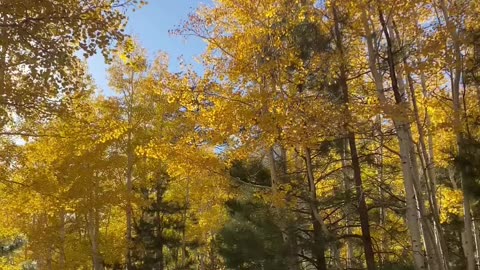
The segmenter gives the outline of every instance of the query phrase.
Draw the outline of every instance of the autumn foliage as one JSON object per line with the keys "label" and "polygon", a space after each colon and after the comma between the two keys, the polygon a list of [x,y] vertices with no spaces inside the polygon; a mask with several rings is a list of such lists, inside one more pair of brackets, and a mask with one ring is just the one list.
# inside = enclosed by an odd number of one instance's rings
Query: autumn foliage
{"label": "autumn foliage", "polygon": [[[171,72],[168,55],[162,52],[151,58],[139,41],[128,37],[124,31],[128,18],[125,11],[147,4],[142,1],[92,0],[0,1],[0,269],[200,269],[204,270],[227,269],[356,269],[475,270],[480,263],[480,62],[479,2],[474,0],[397,1],[217,0],[211,5],[202,5],[183,20],[171,34],[204,40],[206,48],[200,58],[201,72],[183,64],[181,72]],[[79,55],[89,56],[101,51],[109,64],[109,87],[115,94],[106,97],[98,93]]]}

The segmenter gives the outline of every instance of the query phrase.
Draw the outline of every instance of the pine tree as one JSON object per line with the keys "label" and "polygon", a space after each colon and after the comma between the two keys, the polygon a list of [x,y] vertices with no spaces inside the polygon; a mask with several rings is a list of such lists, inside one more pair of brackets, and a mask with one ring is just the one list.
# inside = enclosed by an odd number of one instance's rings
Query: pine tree
{"label": "pine tree", "polygon": [[189,257],[188,250],[197,246],[194,242],[187,241],[184,237],[186,226],[185,215],[187,211],[187,205],[176,202],[169,201],[166,197],[169,184],[171,180],[169,175],[160,169],[152,177],[153,187],[143,187],[139,190],[142,194],[145,206],[141,208],[141,214],[135,225],[135,235],[134,239],[135,253],[135,262],[134,264],[136,269],[190,269],[191,261]]}

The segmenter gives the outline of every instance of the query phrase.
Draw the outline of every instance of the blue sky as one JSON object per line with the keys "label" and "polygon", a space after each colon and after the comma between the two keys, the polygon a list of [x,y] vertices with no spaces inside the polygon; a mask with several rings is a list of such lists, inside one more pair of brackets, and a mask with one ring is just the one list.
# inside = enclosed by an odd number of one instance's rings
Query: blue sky
{"label": "blue sky", "polygon": [[[177,57],[183,57],[186,63],[195,63],[194,57],[199,55],[203,52],[205,45],[200,39],[192,37],[187,39],[179,36],[171,36],[168,31],[175,28],[183,20],[187,19],[189,13],[194,12],[197,7],[202,4],[211,4],[211,0],[149,0],[149,4],[138,10],[129,14],[129,22],[126,29],[128,34],[135,36],[139,41],[142,46],[148,50],[149,55],[153,56],[159,51],[164,51],[170,55],[171,67],[172,71],[178,71],[178,66]],[[106,94],[113,94],[108,88],[107,74],[106,71],[107,67],[101,55],[96,55],[88,59],[88,66],[98,88]]]}

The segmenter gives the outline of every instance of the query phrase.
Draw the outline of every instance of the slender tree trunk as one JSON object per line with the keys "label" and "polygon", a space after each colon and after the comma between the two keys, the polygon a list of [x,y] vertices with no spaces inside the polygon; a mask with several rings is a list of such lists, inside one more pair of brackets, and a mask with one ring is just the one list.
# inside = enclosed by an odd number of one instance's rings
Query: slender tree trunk
{"label": "slender tree trunk", "polygon": [[126,255],[126,270],[133,270],[133,251],[134,247],[133,238],[133,209],[132,205],[133,187],[133,176],[135,157],[133,141],[133,114],[135,95],[135,72],[132,70],[130,74],[129,81],[128,90],[124,92],[124,101],[126,105],[126,112],[128,129],[126,145],[127,164],[126,169],[126,187],[127,191],[126,214],[126,242],[127,246]]}
{"label": "slender tree trunk", "polygon": [[[459,154],[461,156],[466,153],[465,144],[465,136],[463,130],[463,125],[461,117],[461,111],[462,109],[460,93],[460,85],[463,69],[463,64],[461,47],[461,43],[458,30],[454,23],[451,19],[449,13],[447,6],[444,0],[439,0],[439,4],[444,18],[447,30],[449,33],[453,43],[453,52],[447,50],[447,53],[452,53],[453,55],[454,63],[451,82],[454,113],[454,126],[456,131],[456,135]],[[470,180],[465,172],[463,168],[459,168],[464,199],[463,201],[464,213],[464,231],[462,235],[464,251],[467,264],[467,270],[473,270],[476,268],[475,263],[475,251],[473,231],[473,221],[471,211],[471,196],[466,189],[466,182]]]}
{"label": "slender tree trunk", "polygon": [[[43,243],[45,244],[44,263],[44,268],[42,269],[52,270],[52,243]],[[49,226],[49,218],[48,214],[45,212],[41,214],[40,219],[40,230],[46,230]]]}
{"label": "slender tree trunk", "polygon": [[[289,218],[288,227],[288,233],[289,245],[290,253],[292,257],[292,265],[294,265],[295,269],[299,269],[300,265],[299,256],[298,257],[299,250],[297,236],[297,222],[296,224],[297,217],[295,212],[290,212],[287,214]],[[277,171],[281,171],[281,175],[278,180],[283,184],[290,184],[290,179],[288,175],[287,151],[282,145],[278,145],[280,151],[280,155],[279,160],[280,167]],[[287,195],[287,201],[292,203],[292,199]],[[281,130],[281,128],[278,129]]]}
{"label": "slender tree trunk", "polygon": [[[362,238],[364,249],[365,258],[368,270],[376,270],[374,253],[371,236],[368,213],[368,209],[366,204],[365,195],[361,173],[360,161],[359,161],[355,137],[355,133],[349,130],[348,123],[346,123],[345,132],[347,133],[347,137],[349,144],[351,163],[353,171],[353,176],[356,192],[356,197],[358,205],[358,209],[362,234]],[[339,81],[341,89],[340,93],[343,98],[343,102],[346,107],[346,115],[347,121],[352,118],[348,107],[349,105],[349,94],[347,82],[347,74],[345,62],[346,61],[343,49],[343,37],[341,31],[336,7],[333,5],[333,14],[335,22],[335,32],[337,48],[341,59]]]}
{"label": "slender tree trunk", "polygon": [[87,216],[87,229],[91,247],[92,256],[93,270],[104,270],[103,260],[102,256],[100,252],[100,245],[99,241],[100,235],[100,216],[99,209],[94,206],[97,205],[98,199],[97,192],[99,188],[99,183],[95,172],[92,177],[93,179],[93,190],[89,197],[89,201],[92,206],[88,209]]}
{"label": "slender tree trunk", "polygon": [[188,182],[186,193],[184,210],[182,214],[182,240],[182,257],[181,262],[182,267],[185,267],[186,265],[187,254],[186,239],[187,216],[187,213],[190,201],[190,187]]}
{"label": "slender tree trunk", "polygon": [[[382,129],[382,122],[383,118],[380,114],[376,119],[376,125],[373,131],[375,135],[374,136],[379,138],[379,146],[376,152],[376,163],[378,176],[377,179],[379,186],[378,190],[380,198],[380,202],[385,202],[385,193],[384,188],[385,184],[384,175],[384,160],[383,162],[384,154],[384,135]],[[388,248],[387,245],[387,239],[386,235],[381,235],[379,247],[379,251],[380,255],[378,257],[380,261],[380,265],[384,265],[387,261],[386,252]],[[380,228],[385,228],[386,223],[387,211],[388,207],[384,207],[383,203],[382,203],[379,209],[379,221]]]}
{"label": "slender tree trunk", "polygon": [[369,219],[368,215],[368,211],[365,199],[365,195],[362,182],[360,165],[356,145],[354,134],[350,132],[349,136],[349,142],[350,150],[352,161],[352,166],[354,174],[354,180],[356,188],[356,195],[358,203],[358,210],[360,218],[361,227],[362,235],[362,239],[364,247],[365,257],[368,270],[372,270],[376,269],[375,264],[374,253],[372,241],[370,233]]}
{"label": "slender tree trunk", "polygon": [[[400,119],[402,132],[405,136],[406,148],[408,144],[408,148],[405,152],[406,154],[408,150],[408,158],[412,182],[416,198],[418,209],[418,213],[422,227],[425,249],[427,256],[428,264],[430,269],[441,269],[439,264],[442,260],[433,239],[433,231],[429,220],[426,215],[426,210],[423,198],[423,190],[420,181],[419,172],[410,124]],[[383,32],[387,45],[387,61],[389,69],[391,82],[396,104],[400,106],[400,110],[407,110],[407,94],[405,88],[405,84],[402,78],[402,72],[397,72],[402,69],[400,65],[397,69],[395,62],[395,57],[393,53],[394,49],[394,41],[388,29],[388,24],[385,20],[380,5],[378,8],[379,17]],[[401,134],[397,129],[397,134]]]}
{"label": "slender tree trunk", "polygon": [[471,211],[471,200],[467,190],[463,187],[465,186],[462,182],[462,188],[464,195],[463,208],[464,206],[464,223],[463,242],[464,252],[467,260],[467,270],[473,270],[476,268],[475,263],[474,242],[473,233],[473,223]]}
{"label": "slender tree trunk", "polygon": [[[418,173],[413,175],[413,179],[414,189],[416,193],[417,199],[418,214],[421,222],[424,242],[428,263],[429,268],[433,270],[439,269],[443,269],[443,265],[440,251],[439,246],[435,243],[431,220],[428,217],[426,208],[424,202],[423,193],[423,189],[421,185],[418,172],[420,172],[417,162],[416,157],[415,150],[415,146],[411,143],[410,156],[413,171]],[[411,130],[410,135],[411,137]]]}
{"label": "slender tree trunk", "polygon": [[313,225],[314,246],[312,252],[315,259],[316,264],[316,268],[320,270],[327,270],[327,265],[325,256],[326,244],[324,230],[324,226],[323,221],[318,212],[318,209],[316,205],[317,200],[316,193],[316,188],[311,157],[311,152],[309,148],[305,146],[304,150],[305,154],[305,159],[307,174],[307,178],[309,185],[309,192],[310,194],[309,203]]}
{"label": "slender tree trunk", "polygon": [[[402,171],[406,196],[406,215],[407,225],[410,236],[415,268],[418,270],[425,269],[425,261],[422,248],[422,239],[420,229],[420,224],[417,212],[417,203],[412,176],[412,173],[415,173],[411,165],[410,154],[410,145],[411,143],[409,134],[406,128],[406,124],[393,118],[395,128],[399,142],[400,150],[400,155]],[[374,82],[376,86],[377,95],[381,104],[384,106],[388,106],[387,100],[385,96],[383,84],[383,79],[377,69],[376,64],[377,54],[374,48],[373,37],[370,28],[366,11],[366,8],[363,8],[361,17],[366,34],[366,38],[368,53],[368,58],[370,70],[374,78]],[[397,99],[402,99],[397,90],[395,94]],[[390,76],[394,76],[394,71]],[[393,85],[397,85],[395,81]]]}
{"label": "slender tree trunk", "polygon": [[[413,169],[412,176],[414,187],[416,193],[417,199],[418,210],[422,226],[425,248],[427,255],[428,264],[430,269],[444,269],[442,254],[440,246],[442,245],[436,243],[434,230],[425,205],[423,196],[424,190],[420,180],[420,170],[418,166],[416,148],[413,142],[413,137],[410,124],[408,124],[407,127],[410,139],[410,161]],[[387,31],[387,26],[380,11],[381,20],[387,42],[388,50],[388,61],[391,72],[395,72],[395,78],[392,79],[392,84],[395,80],[398,84],[398,87],[392,87],[397,88],[401,96],[404,96],[402,102],[406,102],[408,94],[406,88],[405,81],[403,77],[404,70],[402,64],[395,65],[393,51],[395,48],[394,30],[391,30],[395,27],[390,27],[390,33],[393,33],[391,38]],[[417,111],[415,93],[413,86],[413,82],[410,77],[409,73],[407,73],[409,88],[413,94],[409,96],[412,101],[414,110],[414,114],[419,112]],[[418,118],[416,122],[419,127],[420,140],[423,139],[423,131]],[[431,202],[431,212],[433,212],[434,220],[435,222],[434,204]],[[428,191],[429,189],[428,176],[425,182]],[[423,160],[422,151],[418,153],[421,161]],[[405,58],[403,63],[406,63]]]}
{"label": "slender tree trunk", "polygon": [[[156,228],[155,232],[155,236],[157,239],[156,243],[157,241],[158,246],[155,247],[154,254],[156,261],[156,269],[160,270],[164,270],[165,266],[164,264],[164,260],[163,245],[164,247],[163,238],[163,224],[161,219],[159,210],[157,208],[157,211],[155,211],[155,224]],[[159,183],[164,179],[158,179],[159,182],[157,184],[156,189],[156,203],[157,205],[161,205],[163,198],[164,191],[163,187],[163,183]]]}
{"label": "slender tree trunk", "polygon": [[[434,240],[434,236],[431,223],[426,213],[426,208],[424,204],[423,193],[423,189],[420,181],[419,170],[412,135],[410,124],[402,120],[407,136],[409,147],[409,155],[412,178],[418,208],[418,212],[422,226],[423,235],[428,264],[430,269],[443,269],[443,265],[440,251]],[[394,49],[394,31],[389,32],[389,23],[386,22],[383,15],[380,5],[378,8],[379,17],[387,45],[387,61],[389,68],[391,81],[396,103],[400,105],[402,110],[407,110],[407,93],[403,78],[402,65],[395,65],[395,57],[393,53]]]}
{"label": "slender tree trunk", "polygon": [[[347,154],[348,148],[348,139],[346,138],[342,140],[342,150],[341,155],[344,186],[346,200],[344,209],[345,215],[346,233],[350,236],[353,232],[352,228],[354,227],[353,219],[350,217],[354,214],[353,207],[351,200],[351,193],[352,189],[350,168],[348,168],[347,159],[349,159]],[[345,265],[347,269],[351,268],[355,268],[356,264],[354,260],[354,241],[352,241],[352,238],[347,238],[346,241],[346,265]]]}
{"label": "slender tree trunk", "polygon": [[[8,52],[10,45],[8,36],[3,31],[5,30],[0,27],[0,38],[2,41],[2,46],[0,46],[0,104],[4,104],[6,102],[5,98],[10,94],[10,89],[7,89],[7,85],[5,79],[6,76],[8,71],[7,60]],[[2,23],[6,18],[6,16],[2,16]],[[3,129],[3,126],[0,126],[0,129]]]}
{"label": "slender tree trunk", "polygon": [[476,250],[476,254],[477,266],[479,266],[480,268],[480,227],[479,229],[480,224],[478,223],[478,219],[475,219],[475,217],[473,222],[474,230],[475,244]]}
{"label": "slender tree trunk", "polygon": [[[414,109],[415,121],[417,125],[419,145],[420,145],[420,160],[423,160],[425,174],[426,176],[426,183],[429,202],[433,219],[434,233],[436,237],[435,245],[437,246],[437,253],[438,255],[436,259],[442,262],[440,269],[448,269],[447,255],[448,251],[440,221],[440,212],[436,192],[436,176],[434,170],[434,165],[432,159],[432,153],[427,150],[425,140],[425,136],[422,125],[420,121],[419,111],[416,99],[415,90],[410,74],[407,71],[407,76],[412,104]],[[428,112],[426,118],[429,119]]]}
{"label": "slender tree trunk", "polygon": [[59,265],[60,269],[66,269],[66,255],[65,251],[66,237],[66,233],[65,222],[66,216],[64,210],[65,209],[61,209],[60,214],[60,237],[61,241],[59,253]]}
{"label": "slender tree trunk", "polygon": [[88,228],[91,246],[93,269],[94,270],[102,270],[104,269],[102,260],[99,249],[99,232],[97,215],[97,210],[93,208],[90,208],[88,214]]}
{"label": "slender tree trunk", "polygon": [[132,255],[133,247],[133,236],[132,232],[133,228],[133,211],[131,202],[131,198],[133,191],[133,185],[132,181],[133,173],[133,155],[131,139],[132,135],[129,130],[127,141],[127,158],[126,181],[127,194],[126,211],[126,244],[127,242],[126,266],[127,270],[133,270],[133,264],[132,260],[133,254]]}
{"label": "slender tree trunk", "polygon": [[[410,123],[401,120],[407,136],[409,148],[409,158],[411,171],[412,181],[414,188],[418,208],[418,212],[422,226],[423,235],[426,253],[427,253],[428,264],[430,269],[442,269],[443,267],[441,253],[435,243],[431,222],[427,216],[423,196],[423,189],[420,183],[419,169],[416,157],[415,147],[413,141]],[[396,104],[401,106],[401,112],[408,109],[407,102],[407,94],[405,84],[403,78],[402,66],[395,63],[395,57],[393,52],[395,49],[394,31],[390,30],[393,27],[388,27],[393,23],[388,23],[385,21],[381,7],[378,6],[379,18],[385,38],[387,46],[387,61],[389,68],[391,82]]]}

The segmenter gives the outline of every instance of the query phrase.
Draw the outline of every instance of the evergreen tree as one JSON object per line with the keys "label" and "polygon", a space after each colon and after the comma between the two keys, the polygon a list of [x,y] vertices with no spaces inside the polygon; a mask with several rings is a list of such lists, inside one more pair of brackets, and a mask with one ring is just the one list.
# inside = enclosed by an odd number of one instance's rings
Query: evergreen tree
{"label": "evergreen tree", "polygon": [[269,270],[288,270],[286,262],[287,248],[283,240],[281,228],[276,223],[280,217],[276,216],[273,210],[268,206],[257,200],[244,201],[232,200],[227,203],[231,219],[229,221],[219,233],[218,238],[219,252],[225,260],[226,265],[229,269],[250,270],[260,269]]}
{"label": "evergreen tree", "polygon": [[168,186],[171,179],[169,175],[163,171],[158,171],[153,177],[154,184],[150,188],[146,187],[141,188],[141,192],[145,203],[141,210],[141,215],[135,225],[135,237],[134,237],[136,269],[189,269],[192,262],[188,255],[188,249],[195,248],[196,244],[192,242],[186,242],[185,235],[186,217],[187,205],[176,202],[169,201],[167,197]]}

